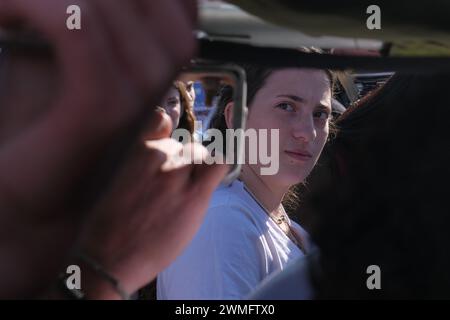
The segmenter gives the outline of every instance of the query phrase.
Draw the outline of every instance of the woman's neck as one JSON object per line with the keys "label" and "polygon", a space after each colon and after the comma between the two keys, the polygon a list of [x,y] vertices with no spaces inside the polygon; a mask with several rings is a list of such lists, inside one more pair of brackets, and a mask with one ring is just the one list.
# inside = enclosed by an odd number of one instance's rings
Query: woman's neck
{"label": "woman's neck", "polygon": [[280,215],[279,214],[279,208],[285,193],[289,190],[285,188],[273,186],[269,186],[250,166],[244,165],[241,172],[240,179],[251,192],[264,207],[268,212],[276,216]]}

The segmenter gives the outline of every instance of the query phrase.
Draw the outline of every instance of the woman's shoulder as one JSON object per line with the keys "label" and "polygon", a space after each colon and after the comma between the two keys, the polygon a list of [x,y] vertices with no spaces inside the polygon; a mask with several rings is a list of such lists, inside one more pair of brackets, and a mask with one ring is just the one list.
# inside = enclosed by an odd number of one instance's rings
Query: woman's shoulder
{"label": "woman's shoulder", "polygon": [[242,229],[253,230],[259,223],[259,214],[246,197],[244,191],[238,181],[231,184],[227,186],[223,185],[219,186],[213,194],[207,212],[205,219],[205,223],[212,224],[219,224],[219,226],[229,226],[233,229]]}
{"label": "woman's shoulder", "polygon": [[251,294],[247,299],[252,300],[309,300],[314,298],[314,287],[311,281],[310,269],[310,265],[314,259],[317,259],[319,253],[316,251],[308,256],[299,258],[291,263],[284,269],[272,274],[263,281]]}
{"label": "woman's shoulder", "polygon": [[220,185],[214,192],[211,199],[208,209],[212,209],[224,207],[228,208],[231,210],[241,209],[244,210],[252,210],[251,204],[246,196],[245,191],[239,181],[236,181],[229,185]]}
{"label": "woman's shoulder", "polygon": [[255,207],[252,201],[245,192],[240,181],[236,181],[229,185],[221,185],[214,192],[209,203],[208,210],[208,215],[217,216],[215,215],[222,217],[222,212],[228,212],[227,216],[239,218],[247,220],[256,220],[260,214],[259,208]]}

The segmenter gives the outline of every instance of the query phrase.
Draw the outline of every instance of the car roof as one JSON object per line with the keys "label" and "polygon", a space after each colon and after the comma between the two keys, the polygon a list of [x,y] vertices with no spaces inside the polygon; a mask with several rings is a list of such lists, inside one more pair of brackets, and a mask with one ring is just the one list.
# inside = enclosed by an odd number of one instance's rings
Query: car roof
{"label": "car roof", "polygon": [[435,6],[427,6],[425,11],[422,1],[409,1],[406,9],[402,2],[382,0],[376,1],[381,11],[382,23],[381,30],[370,30],[365,26],[368,15],[366,6],[355,0],[343,1],[319,0],[313,1],[291,0],[243,0],[213,1],[199,0],[200,25],[203,31],[214,39],[277,47],[315,46],[321,48],[365,48],[371,51],[387,43],[391,46],[390,56],[450,56],[450,26],[447,21],[450,10],[450,2],[445,0],[433,0]]}

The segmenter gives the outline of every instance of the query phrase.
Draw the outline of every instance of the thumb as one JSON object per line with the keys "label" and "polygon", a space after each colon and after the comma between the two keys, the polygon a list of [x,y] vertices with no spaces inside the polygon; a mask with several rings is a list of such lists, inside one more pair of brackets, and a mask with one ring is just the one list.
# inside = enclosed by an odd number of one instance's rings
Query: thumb
{"label": "thumb", "polygon": [[172,122],[170,117],[165,112],[160,110],[162,108],[156,108],[151,115],[148,125],[144,131],[143,136],[144,140],[157,140],[171,137],[170,136],[172,131]]}

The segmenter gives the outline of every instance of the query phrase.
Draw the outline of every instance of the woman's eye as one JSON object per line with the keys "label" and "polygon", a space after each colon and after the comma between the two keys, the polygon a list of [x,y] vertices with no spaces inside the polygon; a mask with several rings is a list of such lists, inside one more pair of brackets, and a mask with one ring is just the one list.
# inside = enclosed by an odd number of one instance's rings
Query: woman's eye
{"label": "woman's eye", "polygon": [[282,110],[289,111],[295,111],[295,108],[289,103],[281,103],[276,106],[276,107]]}
{"label": "woman's eye", "polygon": [[314,113],[314,117],[316,118],[325,120],[330,118],[330,113],[327,111],[326,111],[320,110],[322,111],[318,111]]}

